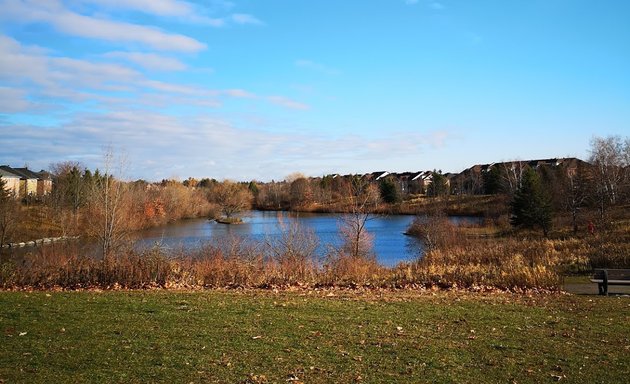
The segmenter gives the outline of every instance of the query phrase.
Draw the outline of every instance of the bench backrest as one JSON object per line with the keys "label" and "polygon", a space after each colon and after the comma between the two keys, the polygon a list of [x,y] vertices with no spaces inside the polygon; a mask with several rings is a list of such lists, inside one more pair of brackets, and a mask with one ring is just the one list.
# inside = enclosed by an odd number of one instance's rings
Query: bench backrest
{"label": "bench backrest", "polygon": [[604,279],[604,271],[607,271],[607,280],[626,280],[630,281],[630,269],[594,269],[594,279],[600,280]]}

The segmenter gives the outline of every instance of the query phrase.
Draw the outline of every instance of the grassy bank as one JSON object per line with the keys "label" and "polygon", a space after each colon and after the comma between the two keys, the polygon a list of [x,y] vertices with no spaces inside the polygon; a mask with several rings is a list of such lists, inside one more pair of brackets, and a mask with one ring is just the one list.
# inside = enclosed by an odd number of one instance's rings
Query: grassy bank
{"label": "grassy bank", "polygon": [[284,382],[326,383],[429,382],[491,383],[504,382],[532,383],[553,382],[624,382],[630,372],[630,302],[624,297],[610,298],[557,295],[522,296],[505,294],[481,295],[454,293],[425,294],[388,292],[384,293],[304,292],[195,292],[129,291],[85,292],[0,292],[0,382],[14,383],[85,382],[261,383]]}

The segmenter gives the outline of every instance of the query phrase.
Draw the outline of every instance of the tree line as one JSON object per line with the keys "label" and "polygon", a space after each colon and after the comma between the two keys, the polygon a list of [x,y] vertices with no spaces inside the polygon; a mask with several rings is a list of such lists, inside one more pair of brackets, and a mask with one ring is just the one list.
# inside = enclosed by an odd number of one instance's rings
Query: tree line
{"label": "tree line", "polygon": [[[290,175],[281,181],[261,182],[257,181],[241,182],[188,178],[182,182],[167,179],[152,183],[142,180],[124,181],[111,153],[105,155],[104,169],[91,170],[77,162],[61,162],[49,166],[54,181],[52,193],[39,204],[41,220],[50,220],[63,235],[86,235],[100,239],[103,244],[120,243],[130,231],[163,224],[185,218],[206,216],[234,220],[239,213],[248,209],[325,211],[352,213],[356,211],[357,188],[361,190],[362,196],[368,196],[371,204],[362,206],[371,212],[392,212],[402,204],[411,205],[421,199],[434,197],[451,198],[473,193],[497,196],[499,202],[488,215],[509,215],[511,224],[517,227],[541,229],[546,235],[549,231],[554,214],[569,214],[575,232],[581,220],[581,214],[585,209],[596,210],[602,222],[610,209],[628,204],[630,197],[630,138],[611,136],[592,140],[588,162],[578,161],[572,167],[530,166],[525,162],[511,162],[492,167],[474,177],[469,175],[466,180],[449,179],[439,171],[431,171],[431,183],[415,189],[407,187],[404,194],[400,180],[392,176],[376,180],[364,175],[329,175],[319,178],[310,178],[298,173]],[[35,208],[20,206],[4,188],[4,183],[0,177],[0,242],[5,243],[10,239],[19,237],[19,224],[26,216],[23,211]],[[478,189],[462,187],[466,185],[480,185]],[[104,245],[105,252],[114,245]]]}
{"label": "tree line", "polygon": [[493,176],[493,184],[498,185],[499,193],[507,193],[510,197],[511,224],[517,227],[540,228],[546,236],[550,229],[553,215],[558,212],[570,215],[572,230],[577,233],[581,214],[585,210],[597,211],[599,225],[606,225],[607,214],[611,209],[622,208],[630,203],[630,138],[623,139],[619,136],[610,136],[605,138],[595,137],[591,143],[589,162],[578,162],[574,168],[555,170],[545,166],[538,169],[525,168],[515,180],[513,192],[500,183],[501,174]]}

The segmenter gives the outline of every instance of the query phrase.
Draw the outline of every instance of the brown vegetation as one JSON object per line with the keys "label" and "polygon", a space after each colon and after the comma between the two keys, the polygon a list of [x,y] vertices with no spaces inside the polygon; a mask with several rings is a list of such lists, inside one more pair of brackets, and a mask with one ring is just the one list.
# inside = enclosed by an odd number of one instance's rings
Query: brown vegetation
{"label": "brown vegetation", "polygon": [[[48,200],[36,205],[17,207],[18,216],[9,216],[16,224],[2,233],[25,240],[38,234],[84,235],[99,240],[104,258],[95,258],[75,244],[37,248],[22,259],[1,263],[0,287],[10,288],[212,287],[278,287],[282,286],[333,287],[456,287],[470,289],[558,289],[564,274],[589,272],[594,267],[628,267],[630,263],[630,219],[628,215],[630,192],[629,144],[618,138],[594,140],[592,161],[595,167],[577,168],[566,174],[543,166],[537,171],[549,193],[554,216],[546,238],[524,226],[510,226],[510,203],[522,188],[522,176],[533,171],[518,167],[497,168],[482,182],[495,189],[494,195],[408,196],[404,202],[384,203],[382,193],[390,190],[360,176],[312,178],[295,175],[286,182],[256,183],[238,183],[188,179],[183,183],[168,180],[151,184],[143,181],[123,182],[107,174],[93,173],[75,164],[62,164],[55,168],[55,190]],[[293,209],[347,213],[339,228],[342,245],[322,255],[316,255],[317,243],[313,234],[298,227],[287,227],[280,239],[254,245],[238,238],[226,239],[191,252],[167,253],[159,247],[143,252],[132,249],[125,236],[130,231],[188,217],[209,216],[218,217],[220,212],[229,220],[253,201],[256,206],[271,209]],[[408,233],[423,239],[426,253],[419,260],[388,269],[377,264],[365,225],[374,212],[419,213]],[[476,214],[485,217],[483,226],[455,226],[445,215],[454,213]],[[2,213],[15,213],[7,209]]]}
{"label": "brown vegetation", "polygon": [[616,221],[593,234],[583,233],[578,236],[566,236],[571,230],[555,232],[550,240],[537,233],[491,237],[469,236],[476,228],[454,226],[440,216],[432,223],[421,221],[421,232],[433,237],[431,249],[419,260],[389,268],[378,265],[374,258],[356,256],[341,249],[331,249],[323,259],[316,253],[317,241],[312,233],[297,226],[290,226],[280,239],[262,244],[249,242],[235,237],[207,244],[195,251],[176,251],[169,253],[158,247],[141,252],[121,248],[109,258],[101,259],[84,256],[90,253],[78,243],[58,244],[37,248],[20,260],[5,262],[0,269],[0,287],[6,289],[25,288],[48,289],[58,287],[68,289],[101,288],[206,288],[357,287],[374,288],[437,287],[441,288],[521,290],[534,289],[558,290],[564,275],[588,272],[594,267],[606,266],[613,267],[627,266],[630,261],[630,223],[627,219]]}

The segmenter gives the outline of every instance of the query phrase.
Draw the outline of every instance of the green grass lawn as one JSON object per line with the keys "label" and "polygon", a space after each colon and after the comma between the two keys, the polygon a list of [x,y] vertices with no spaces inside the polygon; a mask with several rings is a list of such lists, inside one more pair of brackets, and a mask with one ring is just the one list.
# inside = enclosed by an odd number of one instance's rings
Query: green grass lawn
{"label": "green grass lawn", "polygon": [[420,294],[404,293],[363,294],[335,292],[335,296],[314,292],[193,292],[134,291],[130,292],[0,292],[0,383],[151,382],[184,383],[349,383],[353,382],[440,383],[536,383],[553,382],[616,383],[627,382],[630,372],[630,299],[626,297],[605,297],[560,295],[522,296],[503,294],[488,295],[455,293]]}

